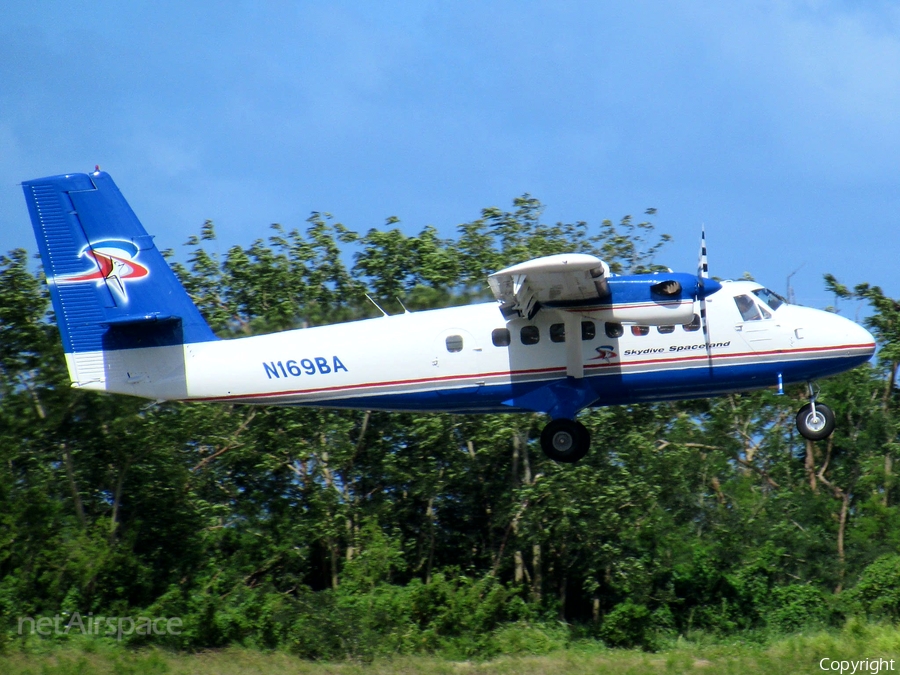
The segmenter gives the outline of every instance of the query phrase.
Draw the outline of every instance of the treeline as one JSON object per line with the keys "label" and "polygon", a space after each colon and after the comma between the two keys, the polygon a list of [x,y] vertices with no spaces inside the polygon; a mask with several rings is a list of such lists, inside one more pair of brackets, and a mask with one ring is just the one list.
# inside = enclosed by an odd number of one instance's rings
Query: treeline
{"label": "treeline", "polygon": [[[794,432],[793,417],[806,391],[766,391],[711,400],[608,408],[581,413],[593,437],[593,451],[575,466],[550,463],[537,446],[540,415],[421,415],[162,403],[71,390],[42,278],[33,261],[20,249],[0,258],[0,619],[0,648],[36,639],[17,634],[20,617],[67,615],[181,617],[185,629],[178,635],[129,638],[188,650],[237,644],[286,649],[310,658],[430,651],[467,655],[546,648],[578,635],[598,637],[610,645],[654,647],[667,637],[695,632],[784,631],[837,624],[849,616],[900,617],[900,485],[894,465],[898,433],[894,376],[900,357],[900,307],[875,287],[846,288],[830,277],[828,287],[843,298],[855,295],[871,304],[870,326],[880,343],[878,362],[822,383],[822,397],[835,411],[839,427],[829,440],[811,444]],[[313,214],[304,231],[274,226],[270,237],[216,256],[213,223],[207,222],[174,267],[217,334],[228,337],[376,316],[367,293],[391,311],[423,309],[488,299],[487,273],[533,257],[572,250],[597,253],[617,272],[646,272],[666,239],[647,222],[544,224],[540,203],[525,194],[509,213],[492,207],[446,240],[432,227],[405,236],[389,218],[385,229],[357,234],[323,214]]]}

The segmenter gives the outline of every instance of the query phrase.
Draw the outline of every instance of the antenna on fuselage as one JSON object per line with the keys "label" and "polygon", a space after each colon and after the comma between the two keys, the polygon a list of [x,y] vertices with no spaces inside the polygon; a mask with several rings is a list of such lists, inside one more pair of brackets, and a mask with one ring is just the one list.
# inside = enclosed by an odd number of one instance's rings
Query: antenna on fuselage
{"label": "antenna on fuselage", "polygon": [[408,309],[407,308],[399,297],[396,298],[398,302],[403,309],[405,314],[411,314],[412,312]]}
{"label": "antenna on fuselage", "polygon": [[365,296],[386,318],[390,315],[380,306],[367,294],[365,294]]}
{"label": "antenna on fuselage", "polygon": [[787,286],[786,290],[787,300],[788,304],[795,304],[795,300],[793,288],[791,284],[791,278],[805,266],[806,262],[804,263],[787,276],[786,282]]}

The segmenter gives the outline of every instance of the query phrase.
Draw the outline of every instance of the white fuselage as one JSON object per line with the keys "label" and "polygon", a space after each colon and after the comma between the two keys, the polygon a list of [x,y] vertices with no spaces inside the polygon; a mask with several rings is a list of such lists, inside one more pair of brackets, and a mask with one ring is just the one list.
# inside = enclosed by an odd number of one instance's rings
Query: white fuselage
{"label": "white fuselage", "polygon": [[[577,326],[567,314],[576,314],[579,322],[591,322],[580,336],[580,370],[588,387],[596,394],[593,405],[698,397],[809,380],[846,370],[869,359],[875,348],[873,337],[856,323],[827,312],[785,304],[773,310],[752,296],[762,286],[752,282],[731,282],[706,299],[709,339],[697,327],[680,324],[645,326],[621,325],[607,312],[585,309],[543,309],[532,319],[505,320],[496,302],[419,312],[252,337],[172,346],[66,355],[78,386],[157,399],[213,400],[260,404],[307,405],[369,409],[474,411],[543,409],[522,395],[572,374],[565,339],[561,325]],[[755,299],[758,318],[745,319],[736,301],[739,296]]]}

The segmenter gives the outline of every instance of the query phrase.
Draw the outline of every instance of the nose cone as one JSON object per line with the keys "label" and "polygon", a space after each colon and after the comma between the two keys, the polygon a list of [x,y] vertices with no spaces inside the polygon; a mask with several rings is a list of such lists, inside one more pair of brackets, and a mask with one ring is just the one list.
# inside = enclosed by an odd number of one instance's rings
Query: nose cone
{"label": "nose cone", "polygon": [[847,371],[869,361],[876,350],[875,339],[866,329],[852,321],[830,312],[793,305],[784,305],[776,311],[774,318],[782,327],[787,329],[790,346],[788,350],[797,360],[792,364],[799,367],[791,374],[797,381],[818,379]]}
{"label": "nose cone", "polygon": [[706,297],[713,294],[722,288],[721,284],[715,280],[710,278],[704,278],[700,283],[699,293],[701,297]]}
{"label": "nose cone", "polygon": [[840,356],[848,369],[869,361],[876,350],[875,340],[868,330],[851,320],[831,313],[821,312],[828,316],[825,322],[821,324],[826,333],[823,337],[829,352]]}
{"label": "nose cone", "polygon": [[866,355],[867,359],[871,357],[874,353],[876,348],[875,339],[869,331],[862,326],[846,318],[837,316],[834,318],[840,321],[840,329],[846,346],[851,349],[856,349],[860,355]]}

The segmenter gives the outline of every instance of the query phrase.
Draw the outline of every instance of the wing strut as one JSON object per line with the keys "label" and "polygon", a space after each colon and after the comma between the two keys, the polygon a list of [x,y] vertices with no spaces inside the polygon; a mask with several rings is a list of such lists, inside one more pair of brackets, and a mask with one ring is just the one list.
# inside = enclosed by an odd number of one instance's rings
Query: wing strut
{"label": "wing strut", "polygon": [[582,349],[581,330],[581,315],[574,312],[564,312],[565,316],[565,338],[567,370],[567,376],[578,379],[584,378],[584,366]]}

